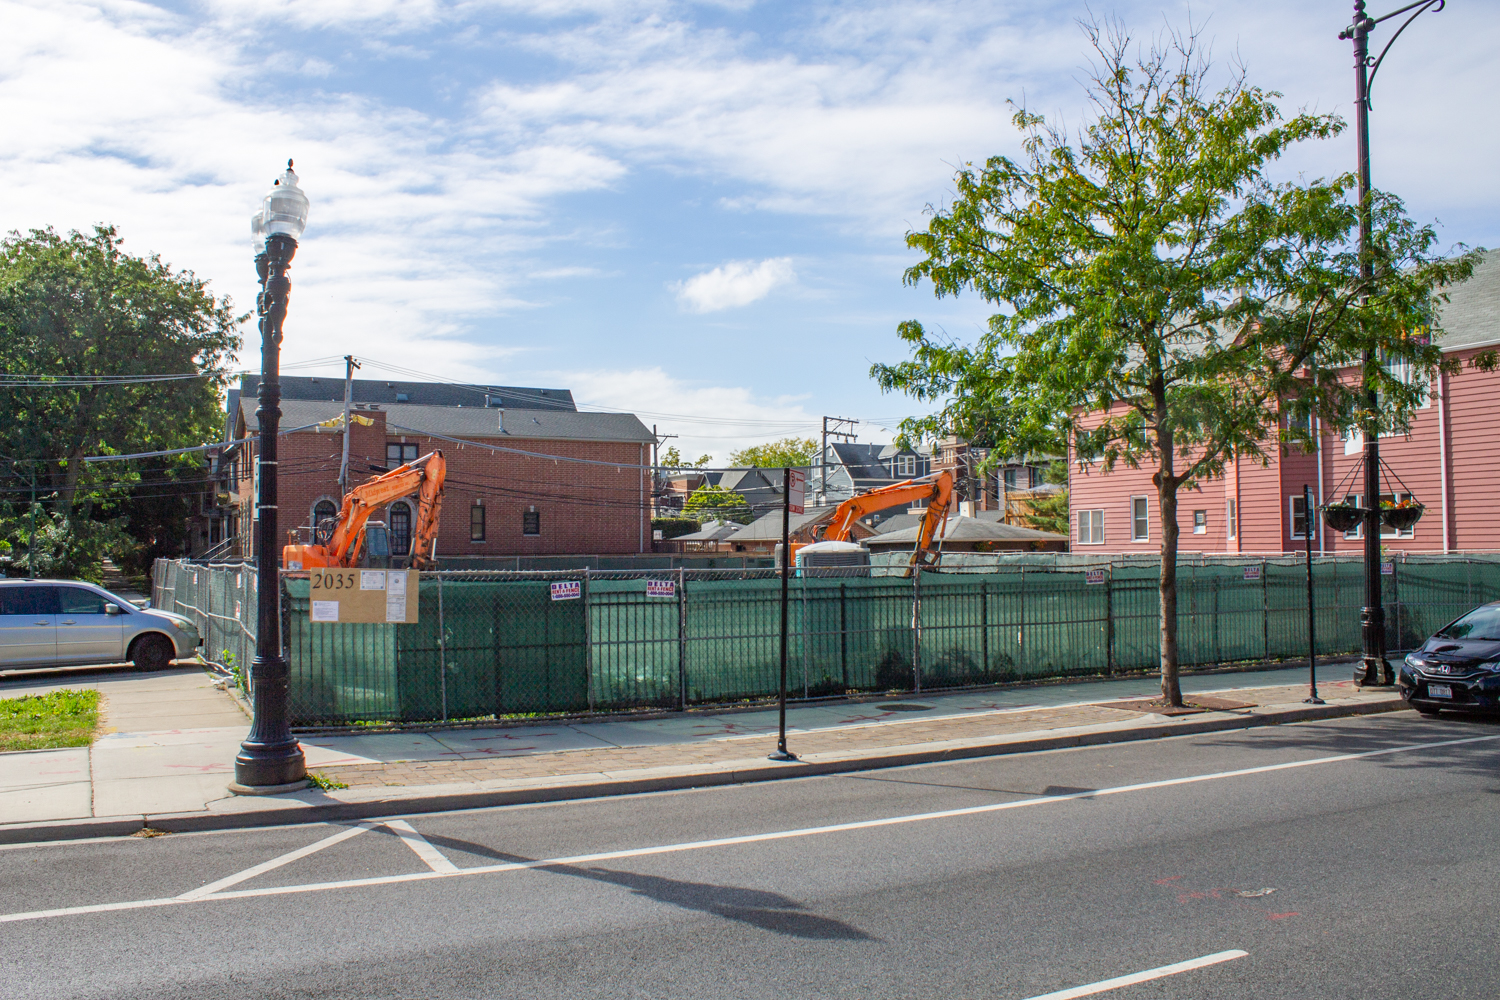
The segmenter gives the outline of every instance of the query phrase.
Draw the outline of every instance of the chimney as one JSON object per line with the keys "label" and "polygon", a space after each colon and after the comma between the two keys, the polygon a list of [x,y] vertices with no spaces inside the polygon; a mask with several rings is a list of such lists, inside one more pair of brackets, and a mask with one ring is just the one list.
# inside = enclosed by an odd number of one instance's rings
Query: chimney
{"label": "chimney", "polygon": [[501,433],[505,433],[504,416],[505,412],[503,406],[498,409],[498,428]]}

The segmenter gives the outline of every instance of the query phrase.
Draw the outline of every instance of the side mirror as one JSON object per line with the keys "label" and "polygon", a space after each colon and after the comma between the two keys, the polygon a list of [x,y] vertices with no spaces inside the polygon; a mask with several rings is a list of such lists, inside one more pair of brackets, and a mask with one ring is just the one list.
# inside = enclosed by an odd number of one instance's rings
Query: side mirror
{"label": "side mirror", "polygon": [[116,616],[124,614],[124,610],[117,605],[112,603],[107,603],[105,606],[105,611],[106,615],[112,615]]}

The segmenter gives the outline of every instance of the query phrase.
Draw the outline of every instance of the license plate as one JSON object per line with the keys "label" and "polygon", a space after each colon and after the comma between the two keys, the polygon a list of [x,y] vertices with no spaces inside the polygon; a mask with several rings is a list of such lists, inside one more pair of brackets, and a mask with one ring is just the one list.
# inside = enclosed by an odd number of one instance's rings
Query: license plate
{"label": "license plate", "polygon": [[1429,684],[1427,688],[1429,698],[1451,699],[1453,695],[1451,686],[1446,684]]}

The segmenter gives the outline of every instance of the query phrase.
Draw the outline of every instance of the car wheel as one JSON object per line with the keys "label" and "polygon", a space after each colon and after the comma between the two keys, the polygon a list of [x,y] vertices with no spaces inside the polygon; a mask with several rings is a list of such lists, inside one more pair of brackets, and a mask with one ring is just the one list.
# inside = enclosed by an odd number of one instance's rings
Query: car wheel
{"label": "car wheel", "polygon": [[137,640],[131,650],[131,661],[139,671],[150,672],[166,669],[175,655],[175,650],[170,640],[160,635],[146,635]]}

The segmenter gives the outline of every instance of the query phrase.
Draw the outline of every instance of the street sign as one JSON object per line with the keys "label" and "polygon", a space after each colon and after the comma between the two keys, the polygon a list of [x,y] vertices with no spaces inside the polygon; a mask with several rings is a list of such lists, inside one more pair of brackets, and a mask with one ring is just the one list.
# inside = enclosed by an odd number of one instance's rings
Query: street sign
{"label": "street sign", "polygon": [[802,470],[790,469],[787,484],[787,500],[790,513],[799,515],[804,513],[806,474]]}
{"label": "street sign", "polygon": [[555,601],[581,598],[581,581],[559,581],[552,583],[550,588],[551,600]]}
{"label": "street sign", "polygon": [[647,597],[675,598],[675,580],[647,580]]}
{"label": "street sign", "polygon": [[400,571],[357,569],[315,568],[308,571],[310,590],[309,618],[311,622],[334,623],[416,623],[418,619],[417,587],[419,575],[418,571]]}
{"label": "street sign", "polygon": [[1086,584],[1090,585],[1105,584],[1105,572],[1102,568],[1101,569],[1087,570],[1085,574],[1086,580]]}

